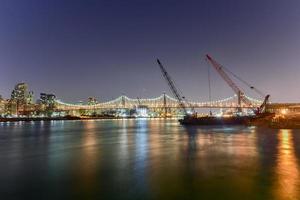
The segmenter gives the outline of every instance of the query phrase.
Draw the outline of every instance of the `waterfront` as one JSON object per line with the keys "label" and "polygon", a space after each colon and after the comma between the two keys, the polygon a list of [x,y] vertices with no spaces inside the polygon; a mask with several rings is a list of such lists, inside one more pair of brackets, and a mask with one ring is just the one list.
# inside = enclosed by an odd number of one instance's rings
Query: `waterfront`
{"label": "waterfront", "polygon": [[105,120],[20,122],[0,123],[0,191],[2,199],[70,199],[185,199],[189,198],[200,199],[300,199],[300,130],[280,130],[240,126],[223,128],[219,127],[196,127],[184,128],[175,120],[143,120]]}

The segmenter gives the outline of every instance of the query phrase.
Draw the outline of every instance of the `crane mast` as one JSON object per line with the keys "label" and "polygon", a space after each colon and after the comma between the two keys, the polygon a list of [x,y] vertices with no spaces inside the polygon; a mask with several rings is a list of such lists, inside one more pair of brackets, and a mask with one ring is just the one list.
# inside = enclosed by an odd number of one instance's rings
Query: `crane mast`
{"label": "crane mast", "polygon": [[157,62],[163,75],[163,76],[167,82],[173,95],[178,101],[179,105],[182,109],[184,112],[186,116],[187,114],[187,109],[184,103],[184,100],[175,86],[173,81],[169,74],[167,72],[163,65],[161,63],[159,59],[157,59]]}
{"label": "crane mast", "polygon": [[231,79],[223,69],[222,65],[220,64],[216,61],[210,56],[207,53],[206,57],[209,62],[210,62],[213,67],[220,75],[224,80],[232,89],[236,94],[238,97],[238,104],[240,108],[241,106],[241,102],[243,102],[248,105],[252,103],[247,99],[246,100],[245,95],[244,93]]}

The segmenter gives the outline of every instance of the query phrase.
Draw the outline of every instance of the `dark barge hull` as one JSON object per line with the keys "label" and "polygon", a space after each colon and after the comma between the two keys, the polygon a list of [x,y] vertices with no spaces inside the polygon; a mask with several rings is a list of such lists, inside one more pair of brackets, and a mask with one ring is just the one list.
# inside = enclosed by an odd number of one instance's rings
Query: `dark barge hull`
{"label": "dark barge hull", "polygon": [[182,119],[178,121],[183,125],[204,125],[202,126],[209,125],[248,125],[246,126],[253,125],[258,125],[260,126],[268,124],[274,115],[274,113],[263,113],[258,115],[250,116],[240,116],[220,117],[209,116],[203,117],[199,117],[187,116]]}
{"label": "dark barge hull", "polygon": [[243,117],[238,117],[232,116],[234,117],[220,117],[222,118],[216,117],[185,117],[184,119],[180,119],[179,122],[183,125],[247,125],[249,124],[251,119],[247,116]]}

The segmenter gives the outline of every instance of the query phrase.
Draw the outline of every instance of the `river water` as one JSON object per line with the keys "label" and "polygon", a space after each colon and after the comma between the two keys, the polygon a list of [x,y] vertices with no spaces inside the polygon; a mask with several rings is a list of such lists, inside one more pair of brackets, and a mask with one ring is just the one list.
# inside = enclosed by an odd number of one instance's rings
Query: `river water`
{"label": "river water", "polygon": [[177,120],[144,120],[97,120],[75,121],[33,122],[0,123],[0,199],[172,199],[270,199],[275,200],[300,199],[300,130],[279,130],[251,127],[192,127],[186,128],[178,124]]}

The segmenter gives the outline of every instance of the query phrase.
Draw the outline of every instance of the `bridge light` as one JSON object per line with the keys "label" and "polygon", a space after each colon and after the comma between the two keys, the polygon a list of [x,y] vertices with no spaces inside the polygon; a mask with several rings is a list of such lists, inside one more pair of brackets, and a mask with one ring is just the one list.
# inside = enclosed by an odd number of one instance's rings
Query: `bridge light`
{"label": "bridge light", "polygon": [[281,109],[280,113],[283,115],[286,115],[288,112],[288,110],[286,109]]}

